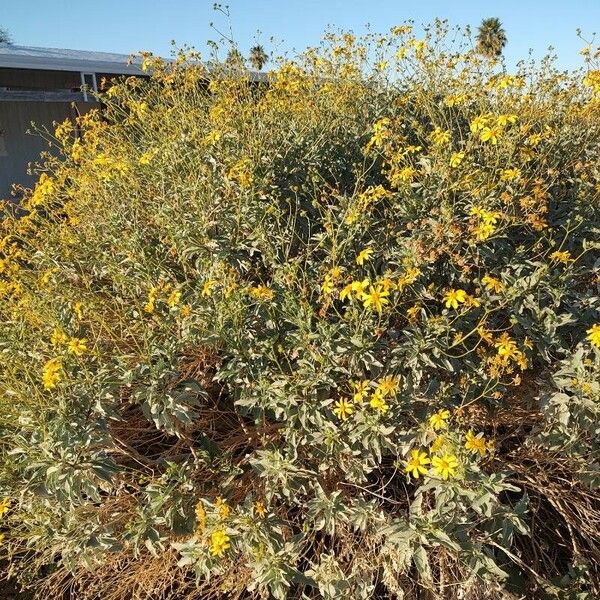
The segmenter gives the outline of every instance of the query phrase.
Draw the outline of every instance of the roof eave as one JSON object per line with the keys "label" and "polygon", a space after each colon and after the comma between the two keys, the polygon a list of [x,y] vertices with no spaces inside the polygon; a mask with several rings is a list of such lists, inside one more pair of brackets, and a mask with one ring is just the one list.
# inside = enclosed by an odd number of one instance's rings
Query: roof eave
{"label": "roof eave", "polygon": [[46,57],[42,57],[11,55],[0,55],[0,67],[7,68],[42,70],[103,73],[119,75],[144,75],[140,65],[134,64],[129,64],[107,61],[76,60],[66,59],[50,59]]}

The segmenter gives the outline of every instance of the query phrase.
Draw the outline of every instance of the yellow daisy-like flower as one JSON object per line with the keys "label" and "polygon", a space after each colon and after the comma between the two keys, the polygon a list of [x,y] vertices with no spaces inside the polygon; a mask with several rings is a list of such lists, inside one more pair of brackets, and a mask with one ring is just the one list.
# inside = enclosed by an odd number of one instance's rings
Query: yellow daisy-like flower
{"label": "yellow daisy-like flower", "polygon": [[515,357],[519,352],[516,342],[510,338],[510,337],[505,331],[500,337],[495,345],[499,356],[507,358]]}
{"label": "yellow daisy-like flower", "polygon": [[203,285],[202,291],[201,292],[201,296],[203,297],[207,297],[211,295],[214,288],[217,282],[214,280],[207,280]]}
{"label": "yellow daisy-like flower", "polygon": [[2,518],[8,511],[10,507],[10,500],[8,497],[4,497],[0,503],[0,518]]}
{"label": "yellow daisy-like flower", "polygon": [[517,168],[507,168],[502,171],[500,178],[501,181],[512,181],[520,178],[521,174],[521,170]]}
{"label": "yellow daisy-like flower", "polygon": [[321,290],[324,295],[328,295],[332,294],[335,289],[335,285],[331,276],[332,275],[326,274],[324,277],[323,283],[321,287]]}
{"label": "yellow daisy-like flower", "polygon": [[77,318],[80,320],[83,318],[83,306],[82,302],[75,302],[73,306],[73,310]]}
{"label": "yellow daisy-like flower", "polygon": [[266,512],[267,512],[265,505],[262,501],[256,501],[254,505],[254,511],[257,516],[262,519],[266,516]]}
{"label": "yellow daisy-like flower", "polygon": [[484,222],[477,225],[473,231],[477,240],[480,241],[485,241],[495,233],[496,229],[494,225],[491,223]]}
{"label": "yellow daisy-like flower", "polygon": [[487,289],[494,292],[499,293],[504,290],[505,286],[500,280],[486,274],[481,280]]}
{"label": "yellow daisy-like flower", "polygon": [[591,344],[595,346],[600,348],[600,324],[594,324],[591,328],[586,331],[587,337]]}
{"label": "yellow daisy-like flower", "polygon": [[501,134],[501,130],[497,127],[489,127],[485,126],[481,131],[480,136],[480,140],[483,142],[489,142],[493,145],[497,145],[498,138]]}
{"label": "yellow daisy-like flower", "polygon": [[181,292],[178,290],[173,290],[169,296],[166,302],[169,308],[174,308],[179,304],[181,297]]}
{"label": "yellow daisy-like flower", "polygon": [[368,394],[370,387],[368,380],[358,381],[353,383],[354,392],[353,399],[354,403],[361,403]]}
{"label": "yellow daisy-like flower", "polygon": [[571,256],[569,251],[555,251],[550,255],[550,259],[554,261],[559,262],[568,263],[571,259],[572,261]]}
{"label": "yellow daisy-like flower", "polygon": [[440,451],[444,446],[446,442],[446,438],[442,435],[438,435],[431,445],[430,448],[431,453],[436,453]]}
{"label": "yellow daisy-like flower", "polygon": [[370,407],[384,414],[389,410],[389,406],[382,395],[377,389],[370,400]]}
{"label": "yellow daisy-like flower", "polygon": [[368,292],[363,292],[362,296],[363,306],[366,308],[372,308],[381,314],[384,305],[389,303],[388,297],[390,292],[384,290],[382,286],[379,285],[375,287],[371,286],[370,287]]}
{"label": "yellow daisy-like flower", "polygon": [[351,291],[355,293],[355,295],[359,298],[364,294],[366,289],[370,286],[370,279],[366,278],[361,281],[354,281],[350,284],[351,286]]}
{"label": "yellow daisy-like flower", "polygon": [[421,308],[419,305],[415,305],[408,309],[407,312],[407,317],[408,321],[412,323],[416,321],[420,312]]}
{"label": "yellow daisy-like flower", "polygon": [[450,477],[454,477],[456,474],[456,470],[458,466],[457,458],[453,455],[447,453],[440,457],[436,456],[432,457],[432,465],[435,474],[439,476],[444,480],[446,480]]}
{"label": "yellow daisy-like flower", "polygon": [[351,298],[351,297],[353,290],[352,283],[348,283],[340,292],[339,296],[342,301],[346,300],[347,298]]}
{"label": "yellow daisy-like flower", "polygon": [[411,450],[411,456],[405,467],[405,472],[411,474],[413,478],[418,479],[422,475],[426,475],[428,470],[427,466],[432,462],[425,452],[420,451],[417,449]]}
{"label": "yellow daisy-like flower", "polygon": [[354,412],[354,408],[352,402],[346,399],[342,398],[335,402],[335,407],[333,411],[339,419],[344,421]]}
{"label": "yellow daisy-like flower", "polygon": [[460,303],[464,303],[467,299],[467,294],[465,290],[459,289],[453,289],[446,292],[443,300],[445,303],[446,308],[458,309]]}
{"label": "yellow daisy-like flower", "polygon": [[390,395],[395,395],[399,388],[400,382],[400,378],[396,376],[391,375],[387,375],[377,381],[377,388],[381,393],[384,397]]}
{"label": "yellow daisy-like flower", "polygon": [[370,259],[373,254],[373,250],[371,247],[367,247],[360,251],[356,258],[356,262],[357,264],[362,266],[363,265],[365,261],[370,260]]}
{"label": "yellow daisy-like flower", "polygon": [[260,285],[250,288],[249,294],[256,299],[261,300],[266,300],[266,301],[274,299],[274,294],[273,290],[269,287],[264,285]]}
{"label": "yellow daisy-like flower", "polygon": [[215,506],[218,510],[220,519],[224,520],[230,515],[231,509],[226,500],[219,495],[216,500]]}
{"label": "yellow daisy-like flower", "polygon": [[464,160],[465,154],[464,152],[455,152],[451,155],[450,162],[450,166],[453,168],[457,168],[462,162]]}
{"label": "yellow daisy-like flower", "polygon": [[57,357],[49,360],[43,367],[42,380],[44,387],[47,390],[53,389],[62,378],[63,374],[63,368],[61,359]]}
{"label": "yellow daisy-like flower", "polygon": [[53,331],[51,338],[52,345],[57,346],[67,344],[68,340],[68,337],[61,329],[57,328]]}
{"label": "yellow daisy-like flower", "polygon": [[450,412],[445,409],[441,409],[429,417],[429,422],[435,431],[442,429],[447,428],[448,424],[447,421],[450,416]]}
{"label": "yellow daisy-like flower", "polygon": [[87,338],[73,338],[67,343],[67,348],[69,352],[76,355],[76,356],[80,356],[84,354],[87,350]]}
{"label": "yellow daisy-like flower", "polygon": [[203,504],[201,500],[196,504],[195,510],[196,518],[196,531],[201,534],[204,530],[206,526],[207,517],[206,515],[206,511]]}
{"label": "yellow daisy-like flower", "polygon": [[211,534],[210,553],[214,556],[223,557],[226,550],[230,549],[230,538],[227,534],[224,529],[220,529],[215,531]]}
{"label": "yellow daisy-like flower", "polygon": [[472,430],[469,430],[465,437],[465,448],[473,452],[479,452],[480,456],[484,456],[486,452],[486,442],[482,435],[475,436]]}

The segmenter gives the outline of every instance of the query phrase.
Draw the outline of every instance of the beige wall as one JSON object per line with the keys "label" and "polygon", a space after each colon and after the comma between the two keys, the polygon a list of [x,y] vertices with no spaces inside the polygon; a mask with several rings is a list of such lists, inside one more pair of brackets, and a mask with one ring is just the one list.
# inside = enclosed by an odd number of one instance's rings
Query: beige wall
{"label": "beige wall", "polygon": [[0,142],[0,199],[14,199],[10,192],[13,183],[31,186],[36,177],[27,175],[28,163],[36,161],[41,151],[49,149],[48,143],[38,135],[28,135],[25,131],[32,129],[31,122],[35,122],[36,126],[41,127],[46,126],[49,131],[54,131],[53,121],[61,122],[69,117],[73,118],[78,111],[85,112],[93,105],[80,103],[76,108],[67,102],[37,102],[25,101],[21,102],[5,101],[0,101],[0,134],[2,138]]}

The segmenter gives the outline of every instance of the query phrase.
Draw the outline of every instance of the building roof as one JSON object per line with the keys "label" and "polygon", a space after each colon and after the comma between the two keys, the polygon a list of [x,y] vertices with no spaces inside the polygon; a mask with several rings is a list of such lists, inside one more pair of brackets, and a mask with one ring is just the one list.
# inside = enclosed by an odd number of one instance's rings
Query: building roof
{"label": "building roof", "polygon": [[8,44],[0,44],[0,67],[11,68],[87,72],[117,74],[141,74],[141,59],[137,57],[131,61],[130,55],[103,52],[23,46]]}

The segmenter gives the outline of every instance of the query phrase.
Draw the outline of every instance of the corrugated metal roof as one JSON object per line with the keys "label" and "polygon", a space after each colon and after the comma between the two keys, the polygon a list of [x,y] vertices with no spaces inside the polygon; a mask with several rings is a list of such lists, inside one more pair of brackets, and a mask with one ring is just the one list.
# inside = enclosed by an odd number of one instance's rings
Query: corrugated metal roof
{"label": "corrugated metal roof", "polygon": [[130,55],[103,52],[23,46],[8,44],[0,44],[0,67],[27,69],[33,69],[104,73],[117,74],[141,74],[141,59],[137,58],[129,65]]}

